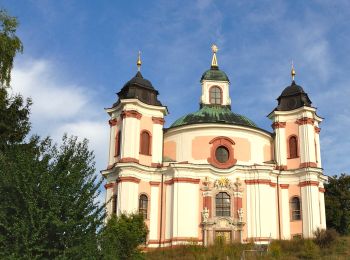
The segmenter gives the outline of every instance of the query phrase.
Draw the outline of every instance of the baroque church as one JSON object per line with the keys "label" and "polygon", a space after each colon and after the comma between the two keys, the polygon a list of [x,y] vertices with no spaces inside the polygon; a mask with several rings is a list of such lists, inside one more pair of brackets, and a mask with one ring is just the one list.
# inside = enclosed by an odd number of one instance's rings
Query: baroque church
{"label": "baroque church", "polygon": [[319,134],[322,118],[318,116],[307,93],[294,81],[295,71],[292,67],[292,83],[283,89],[277,100],[276,106],[268,116],[272,124],[272,130],[262,129],[251,120],[244,116],[231,111],[230,81],[225,72],[219,69],[216,53],[218,49],[213,44],[211,68],[204,72],[200,80],[201,93],[199,110],[180,117],[167,128],[163,127],[168,112],[167,108],[158,98],[158,92],[149,80],[145,79],[140,71],[141,64],[140,53],[137,61],[138,73],[119,90],[117,101],[106,111],[110,117],[109,157],[107,169],[101,171],[106,181],[106,215],[138,212],[142,214],[149,230],[146,245],[150,247],[166,247],[188,243],[197,243],[203,245],[211,245],[219,236],[229,242],[238,241],[242,243],[253,241],[257,243],[266,243],[272,239],[290,239],[294,237],[310,238],[317,228],[326,228],[324,197],[324,183],[328,180],[322,171]]}

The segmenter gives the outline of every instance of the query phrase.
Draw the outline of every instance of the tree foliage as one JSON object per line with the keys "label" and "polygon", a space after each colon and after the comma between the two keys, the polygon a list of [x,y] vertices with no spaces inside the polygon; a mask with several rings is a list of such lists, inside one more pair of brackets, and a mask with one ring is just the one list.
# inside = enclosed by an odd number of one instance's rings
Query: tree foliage
{"label": "tree foliage", "polygon": [[0,83],[1,87],[10,85],[11,75],[11,71],[13,67],[13,62],[15,57],[17,53],[23,51],[23,47],[22,43],[19,38],[15,35],[17,29],[18,23],[17,19],[8,15],[5,10],[0,10]]}
{"label": "tree foliage", "polygon": [[341,174],[340,176],[329,177],[329,183],[325,186],[326,190],[325,195],[326,218],[327,224],[327,228],[333,228],[339,233],[343,235],[350,235],[350,176],[345,174]]}
{"label": "tree foliage", "polygon": [[87,141],[78,142],[76,137],[69,138],[64,135],[61,147],[54,146],[49,138],[40,141],[38,137],[32,138],[29,143],[14,145],[2,153],[0,157],[0,193],[2,197],[0,204],[0,256],[4,257],[13,256],[17,257],[22,256],[30,258],[52,258],[56,257],[71,258],[93,256],[97,254],[97,236],[96,232],[101,226],[103,218],[103,209],[101,205],[97,204],[98,188],[102,182],[96,180],[93,158],[93,154],[88,150]]}
{"label": "tree foliage", "polygon": [[18,51],[22,51],[22,45],[15,34],[17,23],[16,19],[7,15],[4,11],[0,11],[1,30],[0,35],[0,178],[0,259],[50,259],[54,258],[63,259],[95,259],[99,257],[97,232],[101,229],[104,216],[103,212],[104,206],[97,203],[98,189],[102,181],[95,176],[94,155],[88,148],[88,140],[78,141],[77,137],[68,137],[64,135],[60,146],[54,144],[50,138],[28,137],[30,126],[29,118],[31,101],[25,103],[21,95],[9,96],[8,89],[3,86],[10,86],[10,74],[13,64],[14,57]]}
{"label": "tree foliage", "polygon": [[101,234],[101,238],[100,242],[103,259],[109,260],[116,259],[124,260],[125,259],[132,259],[143,258],[138,248],[142,244],[146,242],[146,237],[148,233],[148,230],[143,217],[141,214],[132,214],[130,215],[122,214],[118,217],[114,214],[113,214],[102,231]]}

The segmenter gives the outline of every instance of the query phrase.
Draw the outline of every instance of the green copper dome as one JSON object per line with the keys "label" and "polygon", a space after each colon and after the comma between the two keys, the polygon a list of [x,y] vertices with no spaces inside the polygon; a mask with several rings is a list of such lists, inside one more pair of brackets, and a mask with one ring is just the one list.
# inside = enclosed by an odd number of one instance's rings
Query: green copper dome
{"label": "green copper dome", "polygon": [[201,78],[201,81],[206,80],[226,81],[229,81],[229,79],[225,72],[218,69],[218,67],[212,67],[212,68],[204,72]]}
{"label": "green copper dome", "polygon": [[228,107],[217,105],[204,105],[199,111],[186,115],[176,120],[169,128],[175,127],[193,124],[204,123],[213,123],[232,124],[258,128],[256,124],[252,121],[246,117],[232,112]]}

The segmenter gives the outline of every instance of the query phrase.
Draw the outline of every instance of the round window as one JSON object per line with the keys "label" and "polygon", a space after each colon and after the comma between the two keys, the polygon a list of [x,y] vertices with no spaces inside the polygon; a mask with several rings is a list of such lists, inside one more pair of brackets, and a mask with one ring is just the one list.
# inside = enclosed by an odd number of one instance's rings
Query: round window
{"label": "round window", "polygon": [[216,149],[215,154],[215,156],[218,162],[219,161],[220,163],[224,163],[228,161],[229,157],[229,151],[226,147],[222,146],[220,146]]}

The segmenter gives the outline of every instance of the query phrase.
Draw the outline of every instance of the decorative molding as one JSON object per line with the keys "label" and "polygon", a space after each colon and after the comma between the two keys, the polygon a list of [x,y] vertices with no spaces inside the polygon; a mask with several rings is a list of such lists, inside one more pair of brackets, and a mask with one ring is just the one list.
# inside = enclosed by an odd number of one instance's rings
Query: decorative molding
{"label": "decorative molding", "polygon": [[157,168],[161,168],[163,165],[162,163],[151,163],[151,167]]}
{"label": "decorative molding", "polygon": [[313,128],[315,129],[315,133],[319,134],[321,130],[322,129],[316,126]]}
{"label": "decorative molding", "polygon": [[111,127],[116,125],[118,121],[117,119],[110,119],[108,122]]}
{"label": "decorative molding", "polygon": [[131,163],[129,162],[139,163],[139,160],[135,158],[127,157],[123,157],[125,158],[122,158],[118,161],[121,163]]}
{"label": "decorative molding", "polygon": [[152,120],[154,124],[157,124],[164,125],[165,121],[163,118],[157,117],[152,117]]}
{"label": "decorative molding", "polygon": [[319,187],[319,192],[325,193],[323,192],[325,192],[325,188]]}
{"label": "decorative molding", "polygon": [[275,122],[270,126],[274,129],[279,128],[285,128],[286,126],[286,122]]}
{"label": "decorative molding", "polygon": [[195,237],[172,237],[174,238],[162,240],[161,242],[158,240],[149,240],[148,239],[147,244],[167,244],[173,242],[203,242],[203,240]]}
{"label": "decorative molding", "polygon": [[280,188],[283,189],[288,189],[289,188],[289,184],[280,184]]}
{"label": "decorative molding", "polygon": [[300,164],[300,168],[315,167],[317,167],[317,163],[313,162],[305,162]]}
{"label": "decorative molding", "polygon": [[123,111],[121,115],[123,119],[128,117],[135,118],[139,120],[141,119],[142,115],[142,114],[135,110],[131,110],[129,111]]}
{"label": "decorative molding", "polygon": [[105,189],[107,189],[115,187],[116,183],[117,182],[112,182],[114,183],[108,183],[104,185]]}
{"label": "decorative molding", "polygon": [[[234,141],[227,137],[221,136],[220,136],[213,139],[208,143],[213,145],[210,149],[210,157],[206,159],[210,164],[217,168],[222,169],[226,169],[230,168],[235,165],[237,161],[238,160],[234,158],[234,152],[233,145],[235,144]],[[219,162],[216,158],[216,150],[221,146],[225,147],[228,150],[229,156],[227,161],[222,163],[223,162]]]}
{"label": "decorative molding", "polygon": [[314,119],[312,118],[304,117],[296,120],[296,124],[301,125],[309,124],[313,125],[314,123]]}
{"label": "decorative molding", "polygon": [[257,241],[270,241],[273,239],[270,237],[249,237],[251,238],[247,238],[242,241],[246,242],[255,241],[253,242]]}
{"label": "decorative molding", "polygon": [[278,170],[287,170],[287,166],[285,165],[278,165],[280,166],[276,166],[275,169]]}
{"label": "decorative molding", "polygon": [[159,186],[160,184],[160,182],[155,181],[151,181],[149,182],[151,186]]}
{"label": "decorative molding", "polygon": [[300,182],[299,185],[300,187],[311,186],[317,186],[317,187],[319,186],[319,182],[315,181],[302,181],[304,182]]}
{"label": "decorative molding", "polygon": [[107,170],[108,170],[112,169],[115,165],[116,164],[111,164],[107,166]]}
{"label": "decorative molding", "polygon": [[255,179],[251,180],[245,180],[245,183],[248,185],[262,184],[271,185],[269,186],[274,187],[278,184],[272,182],[271,180],[265,179]]}
{"label": "decorative molding", "polygon": [[187,178],[175,178],[168,180],[164,182],[164,184],[169,185],[171,185],[175,183],[188,183],[199,184],[200,180],[201,179]]}
{"label": "decorative molding", "polygon": [[129,182],[138,183],[136,184],[140,183],[141,180],[135,177],[119,177],[117,180],[118,184],[120,182]]}

